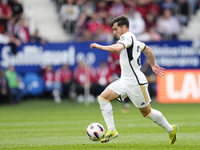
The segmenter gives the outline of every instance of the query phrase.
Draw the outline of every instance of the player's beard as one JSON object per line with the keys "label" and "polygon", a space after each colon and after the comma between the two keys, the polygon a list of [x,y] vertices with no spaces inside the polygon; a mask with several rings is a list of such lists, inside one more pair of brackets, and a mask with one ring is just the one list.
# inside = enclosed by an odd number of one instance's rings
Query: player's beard
{"label": "player's beard", "polygon": [[117,37],[116,35],[116,37],[118,40],[121,36],[122,35],[124,34],[121,26],[121,30],[119,35],[118,33],[119,36]]}

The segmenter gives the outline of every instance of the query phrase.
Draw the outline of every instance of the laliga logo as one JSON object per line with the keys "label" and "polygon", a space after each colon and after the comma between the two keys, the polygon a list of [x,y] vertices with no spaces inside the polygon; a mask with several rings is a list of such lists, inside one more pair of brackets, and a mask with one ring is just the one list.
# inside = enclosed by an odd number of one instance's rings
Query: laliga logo
{"label": "laliga logo", "polygon": [[[184,75],[182,80],[180,80],[180,78],[175,81],[175,77],[173,73],[171,73],[167,74],[166,79],[166,93],[169,98],[172,99],[176,100],[181,99],[186,99],[190,96],[195,100],[196,98],[196,100],[200,98],[200,72],[196,78],[194,73],[189,73],[189,72]],[[179,88],[181,89],[177,89],[177,87]]]}

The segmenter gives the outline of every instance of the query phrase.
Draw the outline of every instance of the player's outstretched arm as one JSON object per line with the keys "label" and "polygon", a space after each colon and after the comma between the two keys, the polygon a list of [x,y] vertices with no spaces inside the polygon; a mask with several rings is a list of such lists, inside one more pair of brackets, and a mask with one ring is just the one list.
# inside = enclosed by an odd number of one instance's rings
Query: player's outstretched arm
{"label": "player's outstretched arm", "polygon": [[153,53],[151,49],[151,47],[150,49],[147,45],[145,49],[143,52],[144,54],[145,52],[145,54],[149,60],[150,65],[154,73],[161,77],[162,76],[164,76],[165,70],[165,69],[155,64],[155,58]]}
{"label": "player's outstretched arm", "polygon": [[112,44],[114,45],[105,46],[95,43],[91,43],[90,46],[91,49],[95,48],[104,50],[110,52],[116,53],[120,53],[124,48],[124,45],[120,43]]}

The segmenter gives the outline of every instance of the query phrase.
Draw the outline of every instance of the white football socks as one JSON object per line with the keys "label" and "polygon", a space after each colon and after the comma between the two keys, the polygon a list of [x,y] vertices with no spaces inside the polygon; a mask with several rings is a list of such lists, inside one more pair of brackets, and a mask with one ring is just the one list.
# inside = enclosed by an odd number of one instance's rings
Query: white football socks
{"label": "white football socks", "polygon": [[172,127],[168,122],[161,112],[160,112],[156,110],[151,108],[152,109],[152,113],[148,116],[146,117],[153,121],[165,130],[166,132],[171,133],[173,132],[173,128]]}
{"label": "white football socks", "polygon": [[98,97],[98,103],[99,101],[101,111],[107,126],[109,132],[110,131],[115,131],[115,128],[113,114],[113,110],[112,106],[110,102],[101,97]]}
{"label": "white football socks", "polygon": [[[116,130],[115,128],[113,115],[113,111],[112,106],[110,102],[101,97],[98,97],[98,103],[99,101],[101,111],[107,126],[109,132],[110,131],[114,131]],[[152,110],[150,111],[152,111],[150,115],[146,117],[153,121],[165,130],[166,132],[171,133],[173,132],[173,128],[172,127],[168,122],[161,112],[160,112],[157,110],[151,108]]]}

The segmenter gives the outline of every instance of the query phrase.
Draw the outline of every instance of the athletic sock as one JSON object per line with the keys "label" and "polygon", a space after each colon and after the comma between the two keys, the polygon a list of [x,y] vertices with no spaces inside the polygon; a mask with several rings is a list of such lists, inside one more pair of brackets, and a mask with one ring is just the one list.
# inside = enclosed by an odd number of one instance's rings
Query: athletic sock
{"label": "athletic sock", "polygon": [[113,109],[111,103],[105,99],[101,97],[98,97],[98,103],[99,101],[101,111],[107,126],[108,131],[115,131],[115,128],[113,114]]}
{"label": "athletic sock", "polygon": [[146,117],[153,121],[165,130],[166,132],[171,133],[173,132],[173,128],[172,127],[168,122],[161,112],[157,110],[153,109],[152,108],[151,113],[149,116]]}

